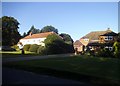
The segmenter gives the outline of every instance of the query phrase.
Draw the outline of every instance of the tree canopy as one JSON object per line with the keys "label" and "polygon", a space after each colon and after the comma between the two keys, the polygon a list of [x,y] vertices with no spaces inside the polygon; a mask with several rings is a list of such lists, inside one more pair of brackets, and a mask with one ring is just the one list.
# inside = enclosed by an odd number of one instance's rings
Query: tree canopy
{"label": "tree canopy", "polygon": [[23,33],[23,37],[27,36],[27,34],[28,36],[31,31],[32,33],[33,34],[40,33],[40,30],[35,28],[33,24],[30,29],[27,33],[25,32]]}
{"label": "tree canopy", "polygon": [[2,19],[2,44],[5,45],[10,46],[16,44],[19,40],[21,36],[20,35],[18,31],[19,26],[18,28],[19,22],[13,17],[3,16]]}
{"label": "tree canopy", "polygon": [[73,40],[70,35],[65,33],[61,33],[60,35],[63,39],[65,42],[65,43],[73,45],[71,44],[73,44]]}
{"label": "tree canopy", "polygon": [[46,26],[42,28],[40,32],[42,33],[45,32],[52,32],[52,31],[58,34],[58,29],[54,28],[56,27],[50,26]]}
{"label": "tree canopy", "polygon": [[63,45],[64,47],[64,43],[63,39],[56,34],[52,34],[48,36],[45,40],[46,41],[44,41],[47,52],[47,54],[56,54],[63,53],[64,49]]}
{"label": "tree canopy", "polygon": [[47,50],[46,49],[48,55],[49,54],[56,54],[69,53],[73,53],[74,51],[74,47],[73,49],[72,45],[65,43],[65,40],[64,42],[63,38],[56,34],[52,34],[50,35],[46,38],[44,42],[45,44],[45,46]]}

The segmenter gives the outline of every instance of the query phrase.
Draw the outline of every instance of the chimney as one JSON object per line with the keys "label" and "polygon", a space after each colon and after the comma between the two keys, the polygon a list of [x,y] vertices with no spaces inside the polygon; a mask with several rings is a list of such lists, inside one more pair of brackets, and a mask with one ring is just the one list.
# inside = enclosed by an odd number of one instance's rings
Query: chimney
{"label": "chimney", "polygon": [[30,31],[29,36],[32,36],[32,32],[31,33]]}

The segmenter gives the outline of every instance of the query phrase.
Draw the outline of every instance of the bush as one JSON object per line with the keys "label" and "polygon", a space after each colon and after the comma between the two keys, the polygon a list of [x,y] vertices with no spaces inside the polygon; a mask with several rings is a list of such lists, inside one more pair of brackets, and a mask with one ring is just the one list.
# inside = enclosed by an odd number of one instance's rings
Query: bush
{"label": "bush", "polygon": [[37,48],[38,50],[39,46],[40,45],[34,44],[30,46],[29,51],[32,52],[36,52],[37,54]]}
{"label": "bush", "polygon": [[46,48],[43,46],[39,46],[37,50],[37,53],[41,55],[46,55]]}
{"label": "bush", "polygon": [[19,50],[19,46],[15,45],[11,46],[12,49],[13,47],[14,49]]}
{"label": "bush", "polygon": [[24,45],[23,49],[25,50],[23,51],[29,51],[31,45],[29,44],[25,44],[27,45]]}
{"label": "bush", "polygon": [[112,56],[112,51],[108,50],[110,49],[103,48],[105,49],[100,49],[99,51],[95,52],[96,57],[97,56],[106,57],[112,57],[113,55]]}
{"label": "bush", "polygon": [[118,41],[116,41],[113,46],[113,50],[114,54],[113,52],[114,56],[114,57],[119,58],[120,56],[120,42]]}
{"label": "bush", "polygon": [[2,46],[2,51],[16,51],[16,49],[12,48],[9,46]]}

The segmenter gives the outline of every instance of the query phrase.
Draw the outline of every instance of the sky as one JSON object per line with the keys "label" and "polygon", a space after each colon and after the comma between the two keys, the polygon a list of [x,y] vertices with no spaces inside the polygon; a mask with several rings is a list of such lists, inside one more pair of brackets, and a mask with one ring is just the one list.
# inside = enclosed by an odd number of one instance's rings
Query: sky
{"label": "sky", "polygon": [[43,27],[47,25],[51,25],[57,29],[58,29],[59,33],[66,33],[70,35],[73,39],[74,41],[79,39],[88,33],[92,31],[96,31],[107,30],[107,28],[111,28],[114,32],[118,32],[118,3],[116,2],[2,2],[2,16],[9,16],[13,17],[18,20],[19,24],[20,23],[19,27],[19,31],[21,35],[25,32],[27,32],[33,24],[37,29],[42,29]]}

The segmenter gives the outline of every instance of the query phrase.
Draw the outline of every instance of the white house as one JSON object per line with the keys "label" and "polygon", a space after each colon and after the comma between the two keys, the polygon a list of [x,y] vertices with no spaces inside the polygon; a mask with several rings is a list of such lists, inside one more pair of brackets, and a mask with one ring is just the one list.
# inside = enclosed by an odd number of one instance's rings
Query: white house
{"label": "white house", "polygon": [[22,43],[22,47],[23,46],[27,44],[35,44],[43,46],[45,46],[44,41],[48,35],[53,34],[57,34],[53,32],[46,32],[44,33],[33,34],[31,32],[29,35],[19,40],[18,46],[20,47]]}

